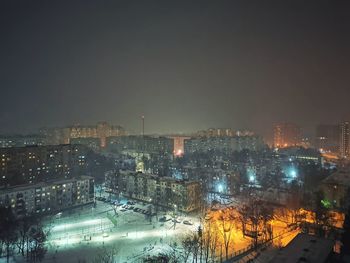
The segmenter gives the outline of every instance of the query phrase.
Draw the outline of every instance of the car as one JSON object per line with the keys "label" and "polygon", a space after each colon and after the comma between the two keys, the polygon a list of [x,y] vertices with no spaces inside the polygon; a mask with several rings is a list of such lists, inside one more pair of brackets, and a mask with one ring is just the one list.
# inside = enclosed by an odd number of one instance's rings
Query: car
{"label": "car", "polygon": [[147,214],[147,211],[145,210],[140,211],[144,214]]}
{"label": "car", "polygon": [[134,209],[134,206],[129,206],[127,209],[131,210]]}
{"label": "car", "polygon": [[184,220],[183,223],[183,224],[188,225],[193,225],[193,223],[192,222],[188,220]]}
{"label": "car", "polygon": [[62,212],[60,212],[56,214],[55,217],[57,218],[61,218],[62,214]]}
{"label": "car", "polygon": [[140,209],[136,207],[136,208],[133,209],[133,211],[138,212]]}

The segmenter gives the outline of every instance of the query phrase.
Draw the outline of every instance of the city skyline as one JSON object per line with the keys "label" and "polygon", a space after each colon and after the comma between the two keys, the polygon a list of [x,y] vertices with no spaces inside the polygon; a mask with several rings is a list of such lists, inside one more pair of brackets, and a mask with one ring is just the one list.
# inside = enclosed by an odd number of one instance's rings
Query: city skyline
{"label": "city skyline", "polygon": [[190,1],[141,1],[66,1],[4,0],[0,5],[0,262],[16,262],[115,263],[120,262],[159,263],[280,262],[341,263],[350,261],[350,109],[349,105],[350,61],[350,1],[309,0],[279,1],[212,0]]}
{"label": "city skyline", "polygon": [[160,3],[125,3],[115,2],[104,5],[100,3],[61,2],[47,5],[31,2],[12,1],[2,3],[1,14],[3,21],[0,30],[4,40],[0,44],[2,59],[0,63],[2,97],[0,120],[1,132],[27,132],[43,126],[61,126],[77,123],[93,123],[103,120],[122,125],[135,133],[140,130],[140,115],[146,115],[146,131],[150,133],[188,132],[213,127],[227,127],[237,129],[251,129],[266,136],[275,122],[296,122],[308,132],[318,123],[337,123],[350,118],[350,111],[347,105],[347,86],[349,82],[349,33],[350,19],[347,13],[349,3],[311,1],[307,3],[295,1],[291,4],[233,2],[202,2],[200,6],[186,2]]}

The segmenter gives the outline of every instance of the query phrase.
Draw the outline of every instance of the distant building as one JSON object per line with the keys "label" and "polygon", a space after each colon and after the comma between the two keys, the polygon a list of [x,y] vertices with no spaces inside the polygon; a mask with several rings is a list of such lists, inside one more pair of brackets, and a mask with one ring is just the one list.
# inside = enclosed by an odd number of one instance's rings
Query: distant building
{"label": "distant building", "polygon": [[343,158],[349,158],[350,156],[350,123],[347,121],[340,123],[340,156]]}
{"label": "distant building", "polygon": [[302,262],[315,263],[319,263],[334,262],[331,261],[333,254],[333,248],[336,241],[328,239],[318,237],[311,235],[300,233],[285,247],[277,253],[277,254],[269,263],[298,263]]}
{"label": "distant building", "polygon": [[8,187],[23,184],[34,184],[43,181],[57,179],[70,178],[84,174],[86,167],[86,156],[87,150],[86,146],[80,145],[72,145],[69,144],[65,145],[34,146],[5,148],[0,148],[0,188]]}
{"label": "distant building", "polygon": [[184,153],[184,142],[186,139],[190,139],[190,137],[186,136],[179,136],[173,135],[175,136],[170,136],[168,137],[174,140],[174,148],[173,152],[175,156],[182,156]]}
{"label": "distant building", "polygon": [[71,179],[55,180],[47,182],[43,182],[4,189],[0,190],[0,206],[11,207],[14,212],[17,216],[24,216],[32,214],[42,214],[59,212],[66,209],[87,204],[94,202],[94,178],[86,176],[80,176],[82,177]]}
{"label": "distant building", "polygon": [[77,144],[84,145],[91,149],[95,151],[98,151],[100,148],[100,140],[99,138],[87,137],[85,138],[72,138],[70,141],[71,144]]}
{"label": "distant building", "polygon": [[236,134],[236,133],[233,129],[227,128],[210,128],[210,129],[199,131],[196,134],[196,136],[203,137],[220,137],[235,136]]}
{"label": "distant building", "polygon": [[336,153],[339,151],[340,139],[340,126],[338,125],[329,125],[321,124],[323,125],[318,125],[316,128],[316,136],[315,147],[324,152],[331,152]]}
{"label": "distant building", "polygon": [[107,146],[110,151],[114,151],[121,152],[126,150],[130,151],[131,150],[136,152],[154,154],[166,155],[171,156],[174,150],[174,140],[170,138],[165,137],[147,136],[137,136],[133,135],[131,136],[109,137],[107,140]]}
{"label": "distant building", "polygon": [[119,126],[110,125],[109,123],[105,122],[100,122],[96,125],[92,125],[88,126],[84,125],[75,125],[67,127],[59,128],[55,128],[43,129],[41,130],[42,134],[46,136],[49,144],[66,144],[70,143],[71,139],[84,138],[98,138],[100,142],[100,147],[104,148],[106,145],[107,138],[111,137],[120,136],[126,135],[126,132],[123,127]]}
{"label": "distant building", "polygon": [[174,209],[185,212],[190,212],[199,209],[201,204],[201,190],[199,182],[184,180],[179,180],[169,177],[160,177],[155,175],[126,171],[119,171],[121,172],[107,174],[108,178],[105,180],[111,184],[106,185],[107,190],[116,194],[153,204],[162,207],[170,209]]}
{"label": "distant building", "polygon": [[184,150],[186,154],[197,152],[201,152],[216,151],[229,153],[230,152],[236,151],[249,150],[256,151],[262,148],[264,144],[260,136],[253,135],[251,136],[234,136],[230,137],[226,136],[220,137],[196,137],[189,139],[184,140]]}
{"label": "distant building", "polygon": [[46,140],[45,136],[33,134],[29,134],[31,135],[1,135],[0,138],[0,148],[20,147],[38,145],[44,145],[46,144]]}
{"label": "distant building", "polygon": [[282,148],[278,150],[278,154],[281,159],[281,160],[288,161],[298,161],[299,163],[310,164],[314,164],[323,167],[324,163],[324,158],[320,152],[318,150],[310,148],[296,147],[285,147],[287,148]]}
{"label": "distant building", "polygon": [[274,146],[278,148],[294,146],[300,146],[302,143],[301,128],[295,124],[291,123],[279,123],[274,126]]}

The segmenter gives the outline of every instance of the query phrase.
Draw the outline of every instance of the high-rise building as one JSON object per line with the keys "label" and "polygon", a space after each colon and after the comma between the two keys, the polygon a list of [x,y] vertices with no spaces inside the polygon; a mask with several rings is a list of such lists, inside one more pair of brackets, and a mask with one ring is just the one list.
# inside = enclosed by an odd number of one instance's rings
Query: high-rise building
{"label": "high-rise building", "polygon": [[106,122],[100,122],[95,125],[76,125],[60,128],[42,129],[42,133],[47,137],[48,144],[67,144],[71,142],[71,139],[84,138],[98,138],[100,141],[100,147],[106,147],[106,142],[107,138],[126,135],[126,132],[123,127],[119,126],[111,125]]}
{"label": "high-rise building", "polygon": [[301,128],[295,124],[293,123],[279,123],[274,125],[274,146],[279,148],[286,147],[294,146],[298,146],[302,145],[302,143]]}
{"label": "high-rise building", "polygon": [[155,136],[137,136],[133,135],[131,136],[127,136],[109,137],[107,140],[107,147],[112,151],[116,151],[121,152],[125,150],[129,151],[133,151],[141,153],[143,152],[145,153],[165,155],[172,155],[174,150],[174,140],[170,138],[159,136],[161,137]]}
{"label": "high-rise building", "polygon": [[24,184],[34,184],[39,182],[57,179],[64,179],[76,176],[84,175],[86,167],[86,159],[87,147],[83,145],[71,145],[31,146],[24,147],[0,148],[0,188],[4,188]]}
{"label": "high-rise building", "polygon": [[190,139],[191,138],[187,136],[177,135],[172,135],[174,136],[169,136],[169,138],[173,139],[174,143],[174,155],[177,156],[182,156],[184,153],[184,142],[186,139]]}
{"label": "high-rise building", "polygon": [[340,124],[340,156],[343,158],[349,158],[350,156],[350,123],[347,121],[345,121]]}
{"label": "high-rise building", "polygon": [[326,152],[332,152],[336,153],[339,151],[340,137],[340,126],[338,125],[321,124],[316,127],[316,134],[315,147],[320,150]]}
{"label": "high-rise building", "polygon": [[241,136],[228,136],[206,137],[196,137],[184,140],[184,150],[186,154],[197,152],[204,152],[213,151],[229,153],[229,152],[247,150],[256,151],[262,148],[264,144],[262,139],[260,136],[254,135],[248,136],[246,135]]}

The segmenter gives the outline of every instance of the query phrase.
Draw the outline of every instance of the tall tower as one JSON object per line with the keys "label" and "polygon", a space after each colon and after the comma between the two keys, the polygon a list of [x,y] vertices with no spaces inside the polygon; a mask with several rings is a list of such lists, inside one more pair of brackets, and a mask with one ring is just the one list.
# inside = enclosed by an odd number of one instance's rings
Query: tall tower
{"label": "tall tower", "polygon": [[347,121],[345,121],[340,124],[340,156],[343,158],[349,158],[350,156],[350,123]]}
{"label": "tall tower", "polygon": [[143,115],[141,116],[142,124],[142,136],[141,141],[142,145],[142,149],[141,153],[138,154],[138,157],[136,163],[136,171],[138,171],[144,173],[145,171],[144,158],[145,146],[144,129],[145,128],[144,123],[145,116]]}

